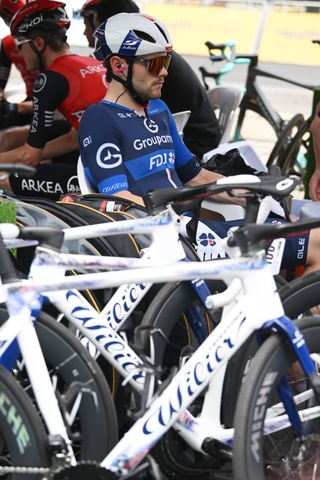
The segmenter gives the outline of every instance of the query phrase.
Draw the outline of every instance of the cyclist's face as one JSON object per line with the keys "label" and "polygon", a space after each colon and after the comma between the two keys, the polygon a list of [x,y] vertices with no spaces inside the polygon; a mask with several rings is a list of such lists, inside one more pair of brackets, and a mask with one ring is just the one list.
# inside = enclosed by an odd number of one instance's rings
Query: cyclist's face
{"label": "cyclist's face", "polygon": [[163,84],[168,73],[166,68],[163,66],[157,74],[150,73],[149,69],[148,60],[158,57],[164,57],[165,55],[160,54],[158,55],[151,55],[143,57],[143,61],[138,61],[133,63],[133,75],[132,80],[134,88],[140,95],[142,98],[153,99],[160,98]]}
{"label": "cyclist's face", "polygon": [[89,47],[94,47],[95,43],[95,41],[93,35],[95,29],[94,28],[92,23],[89,18],[84,17],[83,19],[85,27],[84,32],[83,32],[87,39]]}
{"label": "cyclist's face", "polygon": [[37,57],[30,44],[31,42],[30,40],[22,38],[19,38],[16,43],[17,43],[17,47],[25,62],[27,67],[28,71],[33,72],[38,70],[38,61]]}

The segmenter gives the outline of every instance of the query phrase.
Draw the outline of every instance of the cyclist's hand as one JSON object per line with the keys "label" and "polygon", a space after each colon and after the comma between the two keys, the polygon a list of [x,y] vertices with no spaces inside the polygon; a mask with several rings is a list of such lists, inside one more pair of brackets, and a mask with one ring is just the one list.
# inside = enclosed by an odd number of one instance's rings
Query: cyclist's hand
{"label": "cyclist's hand", "polygon": [[18,105],[13,103],[8,102],[8,101],[3,98],[0,102],[0,114],[1,118],[6,119],[11,119],[18,115]]}
{"label": "cyclist's hand", "polygon": [[310,198],[314,201],[319,201],[320,199],[320,170],[315,170],[310,180],[309,185],[309,192]]}

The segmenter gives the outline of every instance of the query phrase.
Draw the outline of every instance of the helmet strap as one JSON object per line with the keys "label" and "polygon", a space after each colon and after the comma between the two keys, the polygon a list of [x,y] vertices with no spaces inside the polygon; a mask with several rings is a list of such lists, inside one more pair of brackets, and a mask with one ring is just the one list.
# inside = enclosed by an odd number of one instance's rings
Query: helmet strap
{"label": "helmet strap", "polygon": [[127,78],[125,79],[122,78],[112,72],[111,75],[112,78],[122,84],[129,92],[135,101],[141,105],[145,105],[145,103],[150,99],[143,98],[137,93],[133,86],[132,80],[133,66],[134,60],[130,58],[130,59],[126,58],[128,65]]}
{"label": "helmet strap", "polygon": [[33,39],[30,43],[30,45],[37,57],[39,70],[40,72],[44,71],[45,68],[43,60],[43,53],[46,49],[47,47],[47,43],[45,43],[45,45],[42,50],[38,50],[33,41]]}

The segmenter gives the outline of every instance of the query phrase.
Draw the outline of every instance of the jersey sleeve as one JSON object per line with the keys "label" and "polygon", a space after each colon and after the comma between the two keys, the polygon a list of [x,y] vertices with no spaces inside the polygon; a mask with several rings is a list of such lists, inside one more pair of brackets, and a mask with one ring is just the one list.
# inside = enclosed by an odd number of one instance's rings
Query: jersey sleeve
{"label": "jersey sleeve", "polygon": [[79,136],[80,152],[85,172],[93,186],[101,193],[112,195],[120,191],[128,190],[129,186],[126,171],[123,164],[123,153],[121,149],[121,135],[115,124],[111,115],[109,115],[107,109],[103,108],[103,104],[96,104],[88,108],[85,112],[80,121]]}
{"label": "jersey sleeve", "polygon": [[166,106],[168,112],[170,129],[173,140],[175,152],[175,168],[178,175],[182,183],[184,184],[191,180],[201,171],[201,167],[198,158],[194,156],[183,142],[179,134],[173,117],[167,106]]}
{"label": "jersey sleeve", "polygon": [[53,122],[54,112],[62,101],[67,97],[69,90],[69,83],[65,77],[59,73],[51,71],[46,71],[39,74],[34,84],[33,91],[33,116],[30,131],[27,142],[31,146],[35,148],[43,148],[47,142]]}
{"label": "jersey sleeve", "polygon": [[7,54],[4,46],[4,42],[1,41],[0,46],[0,87],[1,89],[5,89],[10,74],[11,68],[11,61],[9,58]]}

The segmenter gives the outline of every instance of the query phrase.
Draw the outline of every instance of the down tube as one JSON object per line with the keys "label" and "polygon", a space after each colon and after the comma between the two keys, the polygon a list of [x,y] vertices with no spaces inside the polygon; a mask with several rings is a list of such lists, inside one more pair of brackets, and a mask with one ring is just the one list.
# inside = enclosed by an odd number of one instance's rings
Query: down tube
{"label": "down tube", "polygon": [[102,466],[120,474],[124,474],[130,471],[149,452],[152,447],[173,424],[185,410],[207,385],[217,369],[226,363],[237,347],[238,338],[241,337],[242,343],[254,331],[246,323],[246,316],[240,311],[236,316],[232,316],[228,321],[218,325],[173,379],[170,384],[164,391],[152,404],[148,411],[133,426],[102,463]]}

